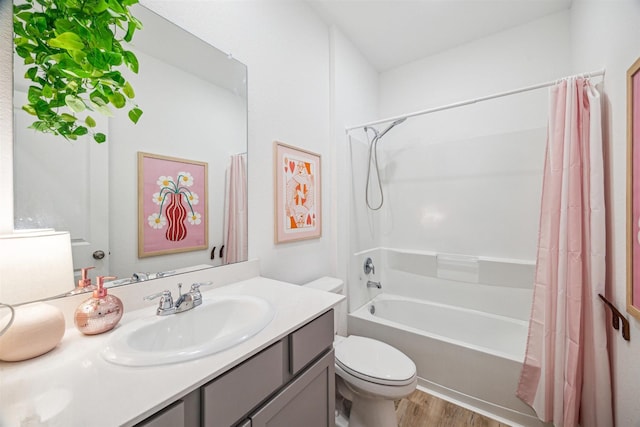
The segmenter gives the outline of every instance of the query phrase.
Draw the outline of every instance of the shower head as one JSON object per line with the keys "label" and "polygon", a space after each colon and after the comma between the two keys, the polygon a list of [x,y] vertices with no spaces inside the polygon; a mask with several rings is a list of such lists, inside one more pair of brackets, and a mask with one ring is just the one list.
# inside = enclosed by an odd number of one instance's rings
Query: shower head
{"label": "shower head", "polygon": [[394,127],[399,124],[400,124],[406,120],[406,117],[393,121],[384,131],[382,131],[378,136],[377,134],[378,139],[382,138],[384,135]]}
{"label": "shower head", "polygon": [[385,130],[380,133],[376,128],[372,127],[365,126],[363,131],[367,132],[368,130],[372,130],[374,133],[374,140],[378,140],[384,136],[387,132],[397,125],[400,124],[406,120],[406,117],[403,117],[392,122]]}

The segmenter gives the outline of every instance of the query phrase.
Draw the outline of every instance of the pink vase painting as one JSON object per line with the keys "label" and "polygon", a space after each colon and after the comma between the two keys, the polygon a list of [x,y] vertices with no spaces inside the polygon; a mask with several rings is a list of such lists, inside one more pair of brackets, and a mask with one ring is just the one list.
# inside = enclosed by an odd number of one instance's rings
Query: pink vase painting
{"label": "pink vase painting", "polygon": [[142,257],[195,250],[208,248],[208,239],[206,191],[207,170],[206,163],[184,160],[138,152],[140,172],[139,177],[140,182],[139,187],[142,191],[140,195],[140,225],[139,256]]}
{"label": "pink vase painting", "polygon": [[167,221],[166,239],[170,241],[179,241],[185,239],[187,235],[187,229],[185,223],[187,216],[187,211],[182,201],[183,194],[179,193],[172,193],[169,195],[170,201],[166,208],[165,213]]}

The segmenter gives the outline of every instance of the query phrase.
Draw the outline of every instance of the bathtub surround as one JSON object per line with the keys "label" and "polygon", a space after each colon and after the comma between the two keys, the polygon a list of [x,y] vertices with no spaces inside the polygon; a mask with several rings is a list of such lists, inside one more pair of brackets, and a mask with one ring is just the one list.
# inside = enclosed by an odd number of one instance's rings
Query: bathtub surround
{"label": "bathtub surround", "polygon": [[[534,265],[521,260],[477,257],[478,275],[468,282],[439,278],[438,253],[385,248],[379,248],[354,255],[353,264],[361,269],[365,259],[371,257],[376,267],[375,280],[380,280],[384,284],[382,292],[375,289],[365,290],[362,295],[351,290],[366,288],[366,276],[350,289],[349,298],[362,305],[348,315],[348,333],[371,337],[393,345],[412,359],[416,363],[420,387],[424,390],[511,425],[542,426],[532,409],[514,395],[525,352],[527,328],[532,292],[529,284],[533,281]],[[464,263],[450,264],[450,259],[463,260],[470,258],[455,254],[447,254],[446,263],[440,266],[447,274],[468,277],[469,266]]]}

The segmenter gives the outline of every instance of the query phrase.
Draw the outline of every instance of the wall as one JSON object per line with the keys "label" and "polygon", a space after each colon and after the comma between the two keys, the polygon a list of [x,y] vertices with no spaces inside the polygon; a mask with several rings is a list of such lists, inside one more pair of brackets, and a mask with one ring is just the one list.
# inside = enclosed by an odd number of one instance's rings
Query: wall
{"label": "wall", "polygon": [[[588,69],[606,67],[606,76],[604,85],[605,143],[604,149],[605,161],[608,248],[607,280],[608,294],[622,313],[626,304],[626,100],[626,71],[640,55],[639,41],[640,37],[640,3],[636,0],[604,1],[574,0],[571,11],[573,64],[575,72]],[[637,397],[640,393],[640,365],[638,357],[640,353],[640,322],[627,314],[631,324],[631,342],[624,341],[619,332],[610,330],[610,345],[612,353],[614,396],[614,412],[617,426],[640,427],[640,407],[637,403]]]}
{"label": "wall", "polygon": [[[249,208],[249,258],[260,258],[263,276],[299,283],[330,273],[335,244],[331,237],[334,233],[330,202],[334,194],[330,180],[332,165],[329,147],[332,143],[330,125],[330,60],[328,28],[307,5],[301,2],[267,2],[257,1],[235,2],[163,1],[149,0],[142,3],[208,42],[229,53],[248,66],[249,136],[248,152]],[[275,139],[322,155],[322,196],[324,201],[323,208],[322,238],[287,244],[274,245],[273,233],[273,143]]]}
{"label": "wall", "polygon": [[[547,91],[542,89],[412,118],[390,131],[379,145],[385,204],[378,214],[382,234],[379,245],[388,247],[448,253],[531,260],[535,258],[545,141]],[[382,117],[390,117],[545,82],[570,73],[570,17],[568,12],[562,12],[443,52],[383,73],[380,79],[380,112]],[[371,198],[378,199],[376,189]],[[377,126],[381,131],[387,124]]]}
{"label": "wall", "polygon": [[[351,168],[351,157],[354,150],[364,150],[364,145],[358,140],[350,141],[344,131],[347,127],[370,120],[378,115],[378,73],[342,33],[337,28],[331,28],[333,101],[334,109],[334,137],[332,143],[335,161],[332,180],[337,197],[333,200],[336,238],[335,265],[336,274],[347,283],[353,283],[352,276],[360,270],[358,266],[348,262],[353,252],[361,249],[352,246],[352,242],[358,241],[369,247],[373,244],[375,236],[374,227],[369,227],[366,222],[351,222],[352,218],[360,212],[362,203],[355,203],[355,194],[351,186],[352,179],[362,175],[362,170]],[[360,298],[354,298],[353,292],[364,292],[362,288],[347,286],[349,297],[349,306]]]}

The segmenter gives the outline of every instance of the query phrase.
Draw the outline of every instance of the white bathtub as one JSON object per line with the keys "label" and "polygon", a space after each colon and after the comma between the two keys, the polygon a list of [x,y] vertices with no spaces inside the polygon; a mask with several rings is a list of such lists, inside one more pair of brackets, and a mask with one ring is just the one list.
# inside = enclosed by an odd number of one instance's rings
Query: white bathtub
{"label": "white bathtub", "polygon": [[525,351],[528,325],[525,321],[452,306],[387,294],[380,294],[371,301],[349,315],[347,333],[371,337],[389,343],[402,351],[416,363],[420,386],[435,394],[477,411],[514,425],[529,426],[542,426],[531,409],[514,395]]}

